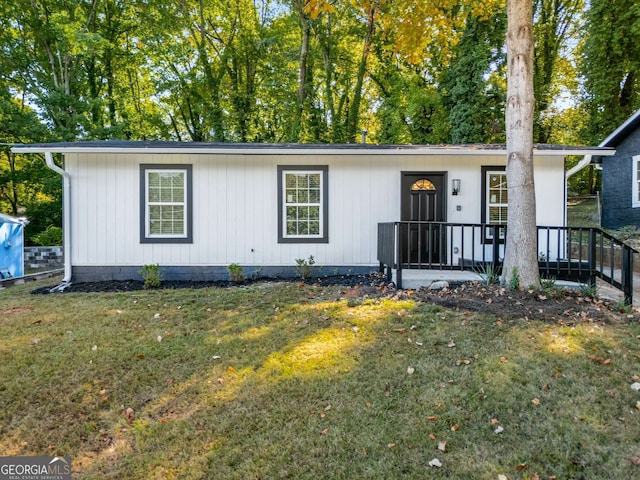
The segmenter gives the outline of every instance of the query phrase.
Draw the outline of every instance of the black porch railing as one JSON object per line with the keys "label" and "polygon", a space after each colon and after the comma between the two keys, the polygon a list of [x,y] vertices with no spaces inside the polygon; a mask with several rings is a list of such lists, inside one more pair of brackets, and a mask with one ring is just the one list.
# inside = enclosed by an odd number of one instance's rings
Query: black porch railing
{"label": "black porch railing", "polygon": [[[500,274],[504,255],[504,243],[506,236],[506,226],[500,225],[406,221],[378,223],[378,260],[382,269],[386,268],[389,279],[395,269],[397,286],[402,289],[402,269],[459,270],[471,270],[480,273],[491,271]],[[541,277],[567,280],[594,285],[598,277],[623,292],[625,303],[631,304],[633,293],[633,257],[638,251],[600,229],[581,227],[553,227],[537,226],[539,265]]]}

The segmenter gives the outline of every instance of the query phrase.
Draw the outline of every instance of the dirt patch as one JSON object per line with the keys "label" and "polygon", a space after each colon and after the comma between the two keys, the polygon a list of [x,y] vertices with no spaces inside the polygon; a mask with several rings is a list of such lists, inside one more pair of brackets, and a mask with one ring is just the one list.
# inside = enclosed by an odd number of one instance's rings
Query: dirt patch
{"label": "dirt patch", "polygon": [[[522,290],[513,290],[497,285],[488,285],[478,282],[453,283],[440,290],[431,290],[427,287],[416,290],[397,290],[393,285],[386,282],[384,276],[380,274],[358,275],[331,276],[301,280],[291,279],[263,278],[236,283],[228,281],[207,282],[187,281],[163,281],[160,289],[199,288],[207,288],[211,287],[226,288],[247,286],[256,283],[289,281],[301,284],[321,286],[342,286],[341,294],[343,298],[385,297],[402,298],[411,298],[421,302],[439,305],[459,311],[483,312],[503,319],[510,318],[534,319],[556,323],[571,324],[594,321],[607,322],[638,321],[638,311],[621,308],[619,302],[600,297],[591,298],[576,290],[553,289],[546,291]],[[144,290],[143,281],[105,281],[99,282],[71,284],[63,293],[123,292]],[[32,290],[32,294],[48,294],[53,285]]]}
{"label": "dirt patch", "polygon": [[32,311],[35,309],[32,307],[10,307],[12,308],[8,308],[0,309],[0,316],[7,315],[16,314],[27,313]]}
{"label": "dirt patch", "polygon": [[555,289],[547,291],[525,290],[513,290],[497,285],[487,285],[477,282],[470,282],[452,286],[438,291],[434,291],[424,288],[412,294],[421,301],[446,307],[453,309],[487,313],[502,318],[515,318],[534,319],[556,323],[573,324],[582,322],[601,321],[606,322],[637,321],[637,312],[630,309],[620,308],[618,303],[599,297],[592,298],[583,294],[579,291],[570,289],[563,290]]}

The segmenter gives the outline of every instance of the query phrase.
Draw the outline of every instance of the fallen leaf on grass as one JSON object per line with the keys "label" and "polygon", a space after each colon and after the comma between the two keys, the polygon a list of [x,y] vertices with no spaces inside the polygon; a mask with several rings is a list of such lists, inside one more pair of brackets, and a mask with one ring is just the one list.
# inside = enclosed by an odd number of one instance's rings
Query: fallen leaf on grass
{"label": "fallen leaf on grass", "polygon": [[413,374],[415,370],[414,367],[408,367],[407,370],[407,374],[411,375]]}
{"label": "fallen leaf on grass", "polygon": [[462,360],[458,360],[456,363],[457,366],[464,365],[468,365],[472,362],[470,360],[466,359]]}
{"label": "fallen leaf on grass", "polygon": [[332,409],[330,408],[332,408],[330,404],[328,404],[324,409],[324,411],[328,411]]}
{"label": "fallen leaf on grass", "polygon": [[457,431],[459,430],[459,426],[458,424],[454,424],[451,428],[451,431]]}
{"label": "fallen leaf on grass", "polygon": [[518,465],[514,468],[518,471],[521,471],[527,468],[529,464],[523,463]]}
{"label": "fallen leaf on grass", "polygon": [[429,466],[438,468],[442,467],[442,463],[438,458],[434,458],[429,462]]}
{"label": "fallen leaf on grass", "polygon": [[136,358],[141,359],[139,360],[144,359],[144,354],[138,353],[137,355],[136,353]]}
{"label": "fallen leaf on grass", "polygon": [[406,332],[406,328],[396,328],[398,329],[394,329],[393,331],[399,333],[404,333]]}
{"label": "fallen leaf on grass", "polygon": [[491,419],[491,424],[494,425],[495,425],[499,424],[499,420],[498,420],[494,418]]}
{"label": "fallen leaf on grass", "polygon": [[499,426],[493,431],[497,434],[499,434],[503,432],[504,430],[505,429],[501,426]]}
{"label": "fallen leaf on grass", "polygon": [[327,434],[329,430],[329,428],[326,428],[319,433],[322,435],[327,435]]}
{"label": "fallen leaf on grass", "polygon": [[588,358],[593,361],[600,364],[607,365],[611,364],[612,362],[612,360],[610,358],[606,359],[602,357],[600,357],[593,355],[589,355]]}
{"label": "fallen leaf on grass", "polygon": [[640,391],[640,383],[636,382],[632,384],[631,385],[631,389],[637,392]]}
{"label": "fallen leaf on grass", "polygon": [[436,436],[432,433],[428,435],[429,439],[434,440],[436,440]]}
{"label": "fallen leaf on grass", "polygon": [[444,452],[446,451],[446,447],[447,443],[446,441],[442,441],[438,443],[438,450],[440,450]]}
{"label": "fallen leaf on grass", "polygon": [[531,402],[533,405],[538,406],[540,405],[540,400],[538,398],[534,398]]}
{"label": "fallen leaf on grass", "polygon": [[634,465],[640,465],[640,457],[636,456],[632,456],[631,461]]}
{"label": "fallen leaf on grass", "polygon": [[396,447],[396,444],[394,443],[389,443],[387,446],[387,448],[391,449]]}
{"label": "fallen leaf on grass", "polygon": [[498,475],[498,480],[508,480],[508,477],[502,474]]}
{"label": "fallen leaf on grass", "polygon": [[456,346],[456,345],[454,341],[450,341],[447,346],[450,348],[452,348]]}

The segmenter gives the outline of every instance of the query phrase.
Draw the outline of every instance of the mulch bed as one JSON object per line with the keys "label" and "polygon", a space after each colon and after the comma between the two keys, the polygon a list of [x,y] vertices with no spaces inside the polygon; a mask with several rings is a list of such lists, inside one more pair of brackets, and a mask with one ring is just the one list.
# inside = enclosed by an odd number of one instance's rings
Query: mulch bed
{"label": "mulch bed", "polygon": [[[489,285],[479,282],[452,283],[446,288],[439,290],[424,288],[417,290],[398,290],[391,284],[387,283],[384,276],[377,273],[366,275],[348,275],[319,277],[307,279],[258,278],[238,283],[227,281],[206,282],[202,281],[163,281],[160,289],[205,288],[215,287],[220,288],[241,287],[260,282],[293,282],[303,285],[328,286],[342,286],[341,294],[348,298],[378,297],[411,298],[421,302],[438,305],[458,311],[471,311],[493,315],[502,319],[513,318],[534,319],[563,324],[573,324],[583,322],[603,322],[638,321],[637,312],[622,308],[619,304],[600,298],[591,298],[576,290],[561,290],[557,289],[546,291],[524,290],[512,290],[499,285]],[[128,292],[143,290],[145,284],[141,281],[104,281],[87,283],[74,283],[65,289],[64,293]],[[53,285],[32,290],[32,294],[48,294]]]}

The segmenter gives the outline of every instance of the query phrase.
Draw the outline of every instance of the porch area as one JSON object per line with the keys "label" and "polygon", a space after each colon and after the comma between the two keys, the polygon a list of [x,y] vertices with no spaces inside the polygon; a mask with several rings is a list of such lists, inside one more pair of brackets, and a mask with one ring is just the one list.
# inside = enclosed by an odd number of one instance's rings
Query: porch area
{"label": "porch area", "polygon": [[[438,280],[457,281],[483,280],[490,276],[501,275],[506,235],[506,225],[474,224],[416,221],[378,223],[377,257],[381,270],[386,272],[389,281],[395,281],[397,288],[416,288]],[[639,251],[597,228],[538,226],[537,236],[539,269],[542,278],[573,282],[595,287],[598,278],[622,292],[625,303],[631,305],[633,300],[634,257]]]}

